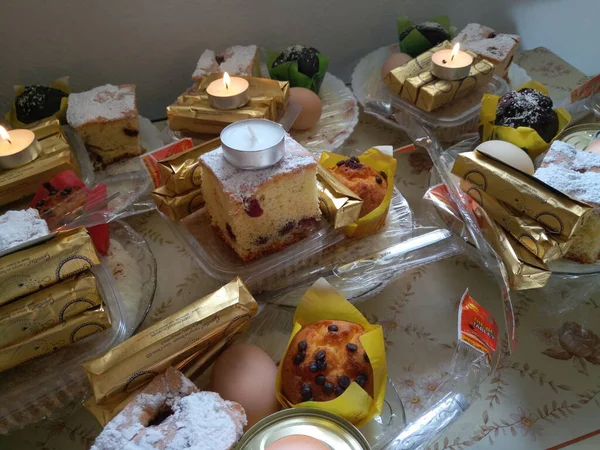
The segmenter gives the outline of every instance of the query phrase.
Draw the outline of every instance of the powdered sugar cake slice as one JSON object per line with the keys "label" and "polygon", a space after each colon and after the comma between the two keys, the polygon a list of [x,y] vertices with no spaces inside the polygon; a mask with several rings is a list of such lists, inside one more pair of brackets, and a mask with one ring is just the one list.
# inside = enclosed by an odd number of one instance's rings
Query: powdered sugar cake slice
{"label": "powdered sugar cake slice", "polygon": [[244,170],[236,168],[226,161],[221,148],[200,156],[202,168],[202,189],[212,226],[217,232],[236,252],[245,261],[250,261],[279,250],[308,236],[320,215],[316,185],[316,172],[317,162],[311,154],[292,138],[286,135],[285,142],[285,154],[281,161],[272,167],[259,170]]}
{"label": "powdered sugar cake slice", "polygon": [[67,121],[81,137],[90,153],[101,166],[112,163],[130,156],[137,156],[143,152],[139,138],[138,110],[136,105],[135,86],[130,84],[117,86],[108,84],[83,92],[70,94],[67,115]]}
{"label": "powdered sugar cake slice", "polygon": [[562,141],[555,141],[545,155],[541,164],[534,174],[537,178],[558,190],[570,196],[593,206],[594,210],[584,225],[575,235],[574,241],[566,257],[572,260],[588,264],[596,263],[600,256],[600,155],[594,153],[582,151]]}
{"label": "powdered sugar cake slice", "polygon": [[220,73],[227,72],[231,75],[252,76],[260,76],[260,69],[258,61],[258,47],[254,45],[247,46],[235,45],[218,54],[212,50],[206,50],[202,53],[192,77],[193,81],[199,81],[208,74],[220,72]]}

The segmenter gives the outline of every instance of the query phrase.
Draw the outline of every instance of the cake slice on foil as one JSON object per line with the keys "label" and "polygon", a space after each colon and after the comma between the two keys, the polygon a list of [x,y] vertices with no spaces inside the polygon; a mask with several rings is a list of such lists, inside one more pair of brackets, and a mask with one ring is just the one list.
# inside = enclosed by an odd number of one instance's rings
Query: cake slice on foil
{"label": "cake slice on foil", "polygon": [[544,157],[540,167],[535,172],[534,176],[554,188],[576,199],[592,205],[594,210],[584,225],[575,235],[574,241],[566,257],[574,261],[587,264],[595,263],[600,258],[600,154],[583,151],[561,141],[555,141]]}
{"label": "cake slice on foil", "polygon": [[243,46],[239,45],[235,45],[220,53],[208,49],[204,51],[199,59],[195,70],[191,78],[197,82],[201,81],[203,77],[212,73],[220,73],[227,72],[231,75],[248,76],[256,76],[260,77],[260,71],[258,49],[256,45]]}

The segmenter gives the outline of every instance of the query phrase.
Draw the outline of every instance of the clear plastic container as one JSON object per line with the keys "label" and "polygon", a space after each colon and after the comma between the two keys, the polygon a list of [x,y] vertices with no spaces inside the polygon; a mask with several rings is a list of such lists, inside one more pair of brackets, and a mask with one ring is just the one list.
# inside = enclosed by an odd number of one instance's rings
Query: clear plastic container
{"label": "clear plastic container", "polygon": [[[427,112],[391,93],[385,84],[381,83],[380,90],[381,101],[388,106],[389,115],[395,118],[396,125],[404,131],[409,131],[411,120],[416,120],[432,132],[439,142],[446,143],[458,142],[463,134],[475,131],[478,125],[481,100],[484,94],[504,95],[509,89],[508,84],[500,77],[494,76],[488,84],[479,88],[467,96],[431,112]],[[367,105],[367,111],[381,116],[382,108],[374,108]]]}
{"label": "clear plastic container", "polygon": [[[244,262],[237,255],[212,229],[208,215],[204,208],[181,220],[176,222],[161,214],[184,244],[194,258],[209,276],[222,281],[229,281],[239,275],[254,292],[270,289],[280,289],[295,283],[300,279],[324,268],[322,264],[326,253],[337,247],[342,248],[342,253],[346,253],[354,249],[367,239],[373,244],[364,248],[364,252],[375,251],[376,242],[384,243],[383,248],[388,245],[389,236],[403,237],[413,229],[412,215],[408,203],[396,188],[390,207],[386,224],[382,230],[375,235],[362,239],[346,239],[342,230],[335,230],[324,220],[320,221],[313,234],[305,239],[278,252],[251,262]],[[342,256],[338,251],[337,258]]]}

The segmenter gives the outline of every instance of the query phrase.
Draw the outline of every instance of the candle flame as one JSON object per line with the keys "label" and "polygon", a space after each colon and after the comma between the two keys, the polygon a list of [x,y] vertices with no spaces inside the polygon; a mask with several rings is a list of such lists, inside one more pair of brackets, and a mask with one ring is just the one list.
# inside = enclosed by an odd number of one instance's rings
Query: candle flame
{"label": "candle flame", "polygon": [[10,138],[10,136],[6,130],[6,129],[1,126],[0,127],[0,137],[5,140],[11,143]]}
{"label": "candle flame", "polygon": [[460,43],[458,43],[454,45],[451,55],[451,62],[454,58],[458,53],[460,49]]}
{"label": "candle flame", "polygon": [[223,78],[223,82],[227,90],[229,89],[230,81],[230,77],[228,73],[226,72],[224,72]]}

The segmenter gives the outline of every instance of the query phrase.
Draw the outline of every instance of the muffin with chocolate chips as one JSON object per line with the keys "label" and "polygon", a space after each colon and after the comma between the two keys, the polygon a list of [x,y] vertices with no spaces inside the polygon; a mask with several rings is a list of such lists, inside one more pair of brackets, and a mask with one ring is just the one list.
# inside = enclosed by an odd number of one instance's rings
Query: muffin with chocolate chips
{"label": "muffin with chocolate chips", "polygon": [[360,162],[359,158],[354,157],[338,162],[335,167],[328,170],[341,182],[362,199],[363,203],[359,217],[363,217],[373,211],[381,204],[385,197],[387,191],[388,185],[387,175],[383,172],[378,172],[367,165]]}
{"label": "muffin with chocolate chips", "polygon": [[369,359],[359,339],[366,332],[361,325],[337,320],[323,320],[302,328],[293,339],[282,362],[281,382],[283,395],[293,404],[309,401],[327,401],[332,400],[343,394],[354,381],[373,398],[373,373]]}

